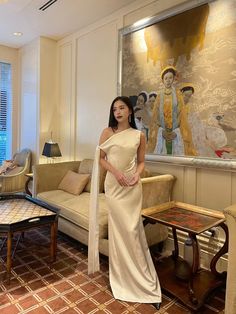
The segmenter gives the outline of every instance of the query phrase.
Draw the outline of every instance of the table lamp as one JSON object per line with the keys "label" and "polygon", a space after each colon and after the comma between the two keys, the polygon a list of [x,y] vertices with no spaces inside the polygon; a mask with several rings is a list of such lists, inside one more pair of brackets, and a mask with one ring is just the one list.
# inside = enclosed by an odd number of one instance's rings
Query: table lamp
{"label": "table lamp", "polygon": [[54,162],[54,158],[56,157],[60,157],[62,156],[58,143],[56,143],[51,140],[49,142],[45,142],[43,150],[42,155],[48,157],[49,159],[50,157],[53,162]]}

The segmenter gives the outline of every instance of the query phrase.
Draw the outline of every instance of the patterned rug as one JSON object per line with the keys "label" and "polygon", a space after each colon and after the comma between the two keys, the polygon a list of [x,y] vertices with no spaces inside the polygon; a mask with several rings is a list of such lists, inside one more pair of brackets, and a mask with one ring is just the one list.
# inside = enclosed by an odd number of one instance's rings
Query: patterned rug
{"label": "patterned rug", "polygon": [[[65,314],[82,313],[90,314],[97,313],[115,313],[126,314],[130,313],[141,314],[149,314],[153,313],[168,314],[190,313],[185,307],[169,296],[164,293],[161,310],[157,311],[151,304],[145,304],[122,302],[114,299],[110,289],[108,277],[108,261],[106,257],[101,257],[101,271],[94,276],[87,276],[87,248],[81,244],[61,233],[58,234],[58,241],[57,260],[50,270],[49,263],[49,246],[48,241],[50,233],[48,228],[44,228],[31,230],[25,233],[25,238],[20,242],[15,254],[11,276],[10,285],[6,282],[4,262],[6,253],[4,247],[0,254],[0,314],[31,313],[44,314],[53,313],[57,314],[61,313]],[[199,313],[204,314],[210,314],[217,313],[224,308],[224,290],[219,292]]]}

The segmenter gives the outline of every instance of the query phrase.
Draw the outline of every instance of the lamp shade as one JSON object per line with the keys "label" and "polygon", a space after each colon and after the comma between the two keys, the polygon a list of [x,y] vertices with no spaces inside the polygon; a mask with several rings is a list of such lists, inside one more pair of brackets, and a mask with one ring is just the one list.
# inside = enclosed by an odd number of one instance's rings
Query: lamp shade
{"label": "lamp shade", "polygon": [[44,145],[44,146],[43,150],[42,155],[48,157],[60,157],[62,156],[61,153],[58,143],[52,143],[46,142]]}

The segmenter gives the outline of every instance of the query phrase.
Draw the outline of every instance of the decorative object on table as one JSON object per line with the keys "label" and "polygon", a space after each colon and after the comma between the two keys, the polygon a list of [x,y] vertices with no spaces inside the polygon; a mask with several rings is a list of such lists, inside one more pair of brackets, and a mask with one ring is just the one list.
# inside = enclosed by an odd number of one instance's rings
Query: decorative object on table
{"label": "decorative object on table", "polygon": [[47,142],[45,142],[43,150],[42,155],[48,157],[48,163],[50,162],[54,163],[55,159],[55,158],[60,157],[62,156],[58,143],[52,141],[52,131],[51,134],[51,139]]}
{"label": "decorative object on table", "polygon": [[10,193],[23,192],[25,189],[25,183],[27,179],[25,175],[25,174],[30,172],[31,164],[31,151],[28,149],[24,149],[20,151],[16,153],[15,153],[10,161],[5,161],[3,165],[0,167],[2,172],[0,175],[0,192],[1,194],[6,193]]}

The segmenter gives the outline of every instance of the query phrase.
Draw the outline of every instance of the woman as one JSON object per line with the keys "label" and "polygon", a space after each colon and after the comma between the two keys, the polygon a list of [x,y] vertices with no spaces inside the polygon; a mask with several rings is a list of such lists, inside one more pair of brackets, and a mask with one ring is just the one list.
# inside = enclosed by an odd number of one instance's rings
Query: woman
{"label": "woman", "polygon": [[[105,190],[106,198],[109,210],[108,218],[109,226],[109,275],[110,283],[113,294],[116,299],[133,302],[151,303],[159,310],[161,302],[161,292],[159,282],[151,257],[147,243],[141,217],[142,193],[142,188],[140,180],[140,175],[144,167],[145,145],[145,137],[142,132],[138,131],[135,124],[132,104],[128,97],[121,96],[114,99],[110,109],[109,127],[103,130],[97,150],[94,164],[95,166],[93,173],[92,185],[99,186],[94,177],[98,178],[98,162],[95,160],[99,158],[101,166],[107,170],[105,182]],[[98,233],[96,193],[91,197],[89,236],[89,274],[99,270],[98,249]]]}

